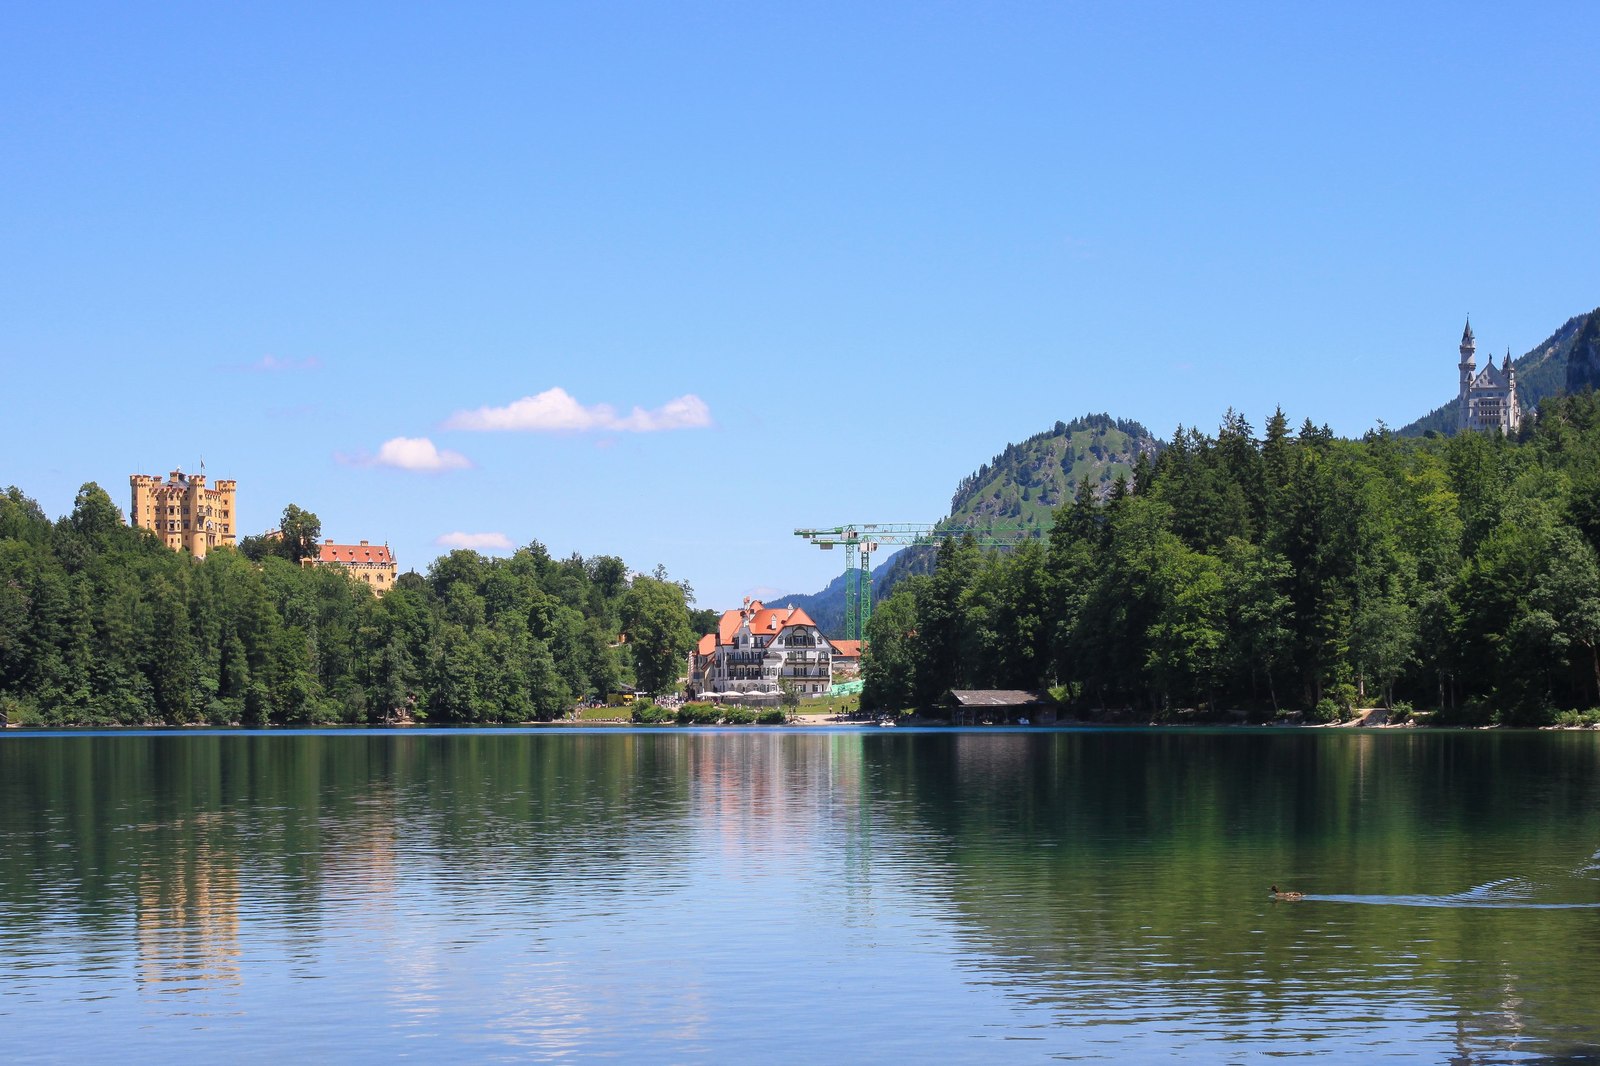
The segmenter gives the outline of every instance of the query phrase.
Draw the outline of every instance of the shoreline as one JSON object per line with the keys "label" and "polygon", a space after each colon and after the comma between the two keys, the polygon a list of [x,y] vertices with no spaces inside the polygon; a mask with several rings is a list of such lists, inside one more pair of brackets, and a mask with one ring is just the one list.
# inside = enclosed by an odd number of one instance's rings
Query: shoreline
{"label": "shoreline", "polygon": [[[533,721],[517,723],[340,723],[248,726],[236,723],[221,725],[205,723],[166,724],[80,723],[54,725],[11,723],[0,724],[0,733],[154,732],[175,733],[191,732],[286,733],[313,731],[418,732],[558,729],[571,730],[612,730],[617,729],[774,731],[792,728],[854,730],[885,728],[876,721],[844,720],[829,714],[803,714],[781,725],[702,725],[671,722],[646,724],[625,719]],[[988,730],[1054,732],[1081,730],[1324,730],[1476,732],[1571,732],[1600,731],[1600,724],[1524,726],[1498,725],[1433,725],[1411,719],[1404,722],[1372,721],[1377,715],[1370,712],[1343,722],[1217,722],[1100,721],[1076,718],[1060,719],[1050,724],[993,723],[967,726],[954,726],[948,719],[916,718],[886,726],[892,728],[980,732]]]}

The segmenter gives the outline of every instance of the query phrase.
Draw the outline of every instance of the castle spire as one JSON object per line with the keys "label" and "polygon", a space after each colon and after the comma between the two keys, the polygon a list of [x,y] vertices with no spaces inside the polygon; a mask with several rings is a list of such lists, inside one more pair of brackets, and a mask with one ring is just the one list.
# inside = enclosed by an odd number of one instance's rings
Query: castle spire
{"label": "castle spire", "polygon": [[1460,429],[1466,430],[1474,427],[1473,407],[1471,397],[1476,370],[1475,351],[1475,339],[1471,328],[1469,315],[1464,329],[1459,350],[1460,359],[1458,365],[1459,382],[1458,405],[1458,425]]}
{"label": "castle spire", "polygon": [[1502,369],[1508,371],[1511,367],[1511,359],[1509,347],[1508,347],[1503,360]]}

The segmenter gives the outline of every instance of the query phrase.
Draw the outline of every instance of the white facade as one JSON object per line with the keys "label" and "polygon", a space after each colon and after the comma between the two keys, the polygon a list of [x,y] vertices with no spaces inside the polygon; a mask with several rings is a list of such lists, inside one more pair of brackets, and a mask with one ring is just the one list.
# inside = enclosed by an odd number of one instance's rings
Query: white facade
{"label": "white facade", "polygon": [[1499,430],[1508,435],[1516,433],[1520,427],[1521,409],[1517,393],[1516,376],[1508,350],[1501,366],[1497,368],[1491,356],[1482,371],[1476,370],[1475,339],[1469,321],[1465,328],[1459,350],[1459,429],[1464,430]]}
{"label": "white facade", "polygon": [[690,656],[689,677],[691,696],[719,693],[777,697],[786,681],[801,695],[825,694],[832,685],[832,646],[804,611],[795,608],[769,609],[757,601],[749,601],[742,609],[724,613],[716,634],[707,634]]}

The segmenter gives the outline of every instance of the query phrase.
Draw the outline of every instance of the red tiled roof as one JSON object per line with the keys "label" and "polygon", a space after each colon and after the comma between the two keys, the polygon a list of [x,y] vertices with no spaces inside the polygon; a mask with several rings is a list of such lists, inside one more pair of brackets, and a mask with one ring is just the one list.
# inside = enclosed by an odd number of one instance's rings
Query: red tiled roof
{"label": "red tiled roof", "polygon": [[696,649],[696,654],[703,657],[712,655],[715,649],[717,642],[717,634],[705,634],[700,640]]}
{"label": "red tiled roof", "polygon": [[396,561],[387,545],[344,545],[327,542],[320,546],[319,562],[326,563],[351,564],[361,563],[392,564]]}
{"label": "red tiled roof", "polygon": [[[742,621],[742,612],[736,609],[724,612],[719,622],[717,641],[719,645],[727,645],[732,643]],[[760,601],[752,601],[751,608],[760,609]]]}
{"label": "red tiled roof", "polygon": [[862,641],[858,640],[831,640],[830,642],[838,655],[849,658],[860,658]]}
{"label": "red tiled roof", "polygon": [[752,620],[751,627],[753,633],[764,633],[775,634],[786,628],[802,625],[816,625],[802,608],[768,608],[758,612]]}
{"label": "red tiled roof", "polygon": [[757,601],[751,601],[745,610],[733,610],[725,612],[719,621],[718,632],[715,636],[718,644],[731,645],[747,612],[750,619],[750,630],[753,635],[774,635],[789,627],[803,625],[816,626],[814,622],[803,609],[789,607],[781,608],[770,608]]}

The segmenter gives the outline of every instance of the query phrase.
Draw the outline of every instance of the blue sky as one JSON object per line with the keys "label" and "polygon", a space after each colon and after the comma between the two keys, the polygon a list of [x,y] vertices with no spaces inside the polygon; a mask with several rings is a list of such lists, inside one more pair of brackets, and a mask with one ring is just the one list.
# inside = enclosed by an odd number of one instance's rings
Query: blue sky
{"label": "blue sky", "polygon": [[404,567],[422,569],[450,543],[545,544],[554,554],[616,554],[643,571],[662,563],[716,609],[757,591],[815,591],[841,563],[791,537],[794,526],[938,519],[959,479],[1012,441],[1089,410],[1138,419],[1164,437],[1179,423],[1214,427],[1231,404],[1259,426],[1275,405],[1348,434],[1409,421],[1454,394],[1456,340],[1470,311],[1481,350],[1524,352],[1571,315],[1600,305],[1600,70],[1593,61],[1600,5],[1566,5],[732,4],[57,4],[0,6],[0,474],[58,515],[90,479],[126,507],[128,473],[197,468],[239,480],[243,530],[267,530],[288,501],[318,512],[329,537],[390,542]]}

